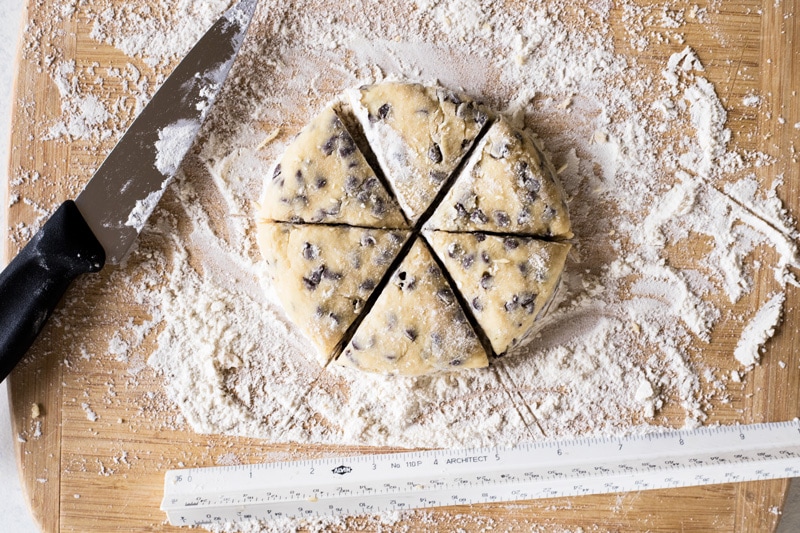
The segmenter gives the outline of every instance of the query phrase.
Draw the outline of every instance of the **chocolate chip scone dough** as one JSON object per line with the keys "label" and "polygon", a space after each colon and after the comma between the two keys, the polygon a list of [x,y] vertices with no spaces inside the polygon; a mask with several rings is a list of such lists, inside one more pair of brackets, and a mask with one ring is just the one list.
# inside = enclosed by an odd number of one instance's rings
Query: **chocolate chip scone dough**
{"label": "chocolate chip scone dough", "polygon": [[332,223],[381,228],[406,228],[407,224],[397,202],[377,178],[331,104],[304,128],[287,149],[273,169],[271,177],[266,180],[258,216],[265,220],[291,222]]}
{"label": "chocolate chip scone dough", "polygon": [[464,95],[440,88],[404,83],[384,83],[353,90],[348,93],[353,110],[378,161],[405,214],[412,223],[416,222],[432,202],[443,185],[470,148],[488,118],[487,113],[471,99]]}
{"label": "chocolate chip scone dough", "polygon": [[473,315],[492,345],[493,350],[499,355],[518,344],[530,331],[536,319],[556,288],[570,248],[570,244],[543,241],[530,238],[510,236],[503,237],[483,234],[455,234],[443,232],[426,232],[425,236],[445,266],[470,308]]}
{"label": "chocolate chip scone dough", "polygon": [[472,327],[469,323],[452,290],[423,240],[419,238],[394,273],[373,307],[364,318],[350,342],[336,361],[340,364],[372,372],[411,376],[463,368],[477,368],[488,366],[488,357]]}
{"label": "chocolate chip scone dough", "polygon": [[262,222],[258,226],[258,240],[274,290],[281,301],[288,316],[318,348],[317,358],[324,366],[337,349],[348,327],[363,310],[367,300],[385,274],[409,235],[407,231]]}
{"label": "chocolate chip scone dough", "polygon": [[572,237],[565,195],[551,164],[546,160],[528,135],[512,127],[507,120],[500,118],[493,124],[472,155],[465,168],[426,225],[426,229],[465,232],[479,231],[522,234],[567,239]]}

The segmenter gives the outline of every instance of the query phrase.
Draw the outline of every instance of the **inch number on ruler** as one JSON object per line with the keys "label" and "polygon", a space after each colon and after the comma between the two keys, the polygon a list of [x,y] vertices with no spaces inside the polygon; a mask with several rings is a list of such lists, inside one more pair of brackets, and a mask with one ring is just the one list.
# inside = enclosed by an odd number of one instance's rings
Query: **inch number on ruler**
{"label": "inch number on ruler", "polygon": [[231,520],[373,514],[386,511],[655,489],[800,476],[800,421],[737,426],[723,426],[619,438],[593,438],[526,444],[511,448],[417,451],[402,453],[167,471],[162,507],[173,525],[199,525]]}

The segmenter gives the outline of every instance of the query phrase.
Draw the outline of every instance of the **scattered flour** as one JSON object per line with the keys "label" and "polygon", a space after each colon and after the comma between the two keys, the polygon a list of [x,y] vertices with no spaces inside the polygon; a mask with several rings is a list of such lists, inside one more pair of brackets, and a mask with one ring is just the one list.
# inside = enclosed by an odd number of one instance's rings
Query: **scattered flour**
{"label": "scattered flour", "polygon": [[[778,293],[770,298],[758,311],[743,330],[734,352],[734,356],[742,365],[749,366],[757,364],[760,359],[759,351],[767,340],[773,336],[780,320],[785,297],[785,293]],[[780,366],[785,367],[785,362]]]}
{"label": "scattered flour", "polygon": [[90,422],[95,422],[98,420],[98,416],[88,403],[82,403],[81,408],[85,411],[87,420],[92,421]]}
{"label": "scattered flour", "polygon": [[164,128],[158,132],[158,140],[155,145],[156,151],[156,159],[155,164],[157,169],[165,176],[173,176],[177,170],[183,158],[188,151],[194,140],[200,125],[197,121],[193,120],[182,119]]}
{"label": "scattered flour", "polygon": [[112,136],[112,130],[105,125],[112,117],[101,98],[94,94],[84,94],[79,84],[79,78],[76,73],[75,61],[65,61],[58,64],[52,78],[62,98],[62,108],[63,116],[50,127],[45,139],[55,139],[64,137],[70,140],[79,139],[87,139],[102,140]]}

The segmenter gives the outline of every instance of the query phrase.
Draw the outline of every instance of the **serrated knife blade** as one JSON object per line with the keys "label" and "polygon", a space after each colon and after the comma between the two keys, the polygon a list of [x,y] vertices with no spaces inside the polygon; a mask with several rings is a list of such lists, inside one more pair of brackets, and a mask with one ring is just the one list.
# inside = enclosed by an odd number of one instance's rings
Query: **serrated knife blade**
{"label": "serrated knife blade", "polygon": [[0,274],[0,382],[4,379],[22,358],[44,325],[71,282],[80,274],[100,271],[105,263],[118,264],[124,259],[194,141],[235,60],[253,16],[258,0],[239,0],[206,32],[165,81],[98,169],[75,201],[66,200],[23,249]]}

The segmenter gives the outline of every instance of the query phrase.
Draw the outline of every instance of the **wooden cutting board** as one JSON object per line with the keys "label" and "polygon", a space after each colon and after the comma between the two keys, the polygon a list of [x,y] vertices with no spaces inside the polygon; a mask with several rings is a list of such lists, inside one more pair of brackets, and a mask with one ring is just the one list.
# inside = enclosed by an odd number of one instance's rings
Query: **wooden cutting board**
{"label": "wooden cutting board", "polygon": [[[85,342],[99,344],[139,309],[116,294],[112,268],[103,273],[74,286],[23,364],[10,376],[9,383],[20,472],[32,511],[44,531],[181,531],[167,525],[159,507],[165,470],[170,467],[215,465],[228,452],[253,462],[273,460],[289,454],[352,453],[360,448],[288,445],[170,430],[163,422],[176,414],[169,405],[160,405],[161,382],[146,371],[131,379],[124,364],[100,355],[87,360],[76,357],[72,333],[78,327]],[[712,3],[719,11],[714,37],[695,30],[687,39],[700,56],[724,103],[739,101],[751,89],[766,97],[759,113],[730,112],[729,123],[736,140],[779,159],[777,163],[757,171],[764,184],[783,173],[782,199],[796,218],[800,215],[800,165],[792,157],[795,145],[800,146],[797,129],[790,127],[800,121],[800,46],[799,0],[738,0]],[[459,527],[475,532],[491,525],[497,530],[527,530],[538,524],[548,529],[575,528],[628,531],[770,531],[776,527],[788,482],[772,481],[469,507],[458,507],[433,511],[425,521],[415,517],[404,522],[412,532]],[[29,39],[43,39],[39,52],[24,46],[18,66],[10,167],[11,193],[24,198],[9,208],[10,225],[29,224],[37,217],[36,206],[48,209],[76,195],[94,167],[111,147],[111,141],[77,141],[69,144],[44,141],[33,126],[60,114],[61,97],[41,65],[51,52],[80,66],[123,67],[133,60],[89,37],[93,23],[80,12],[55,19],[47,2],[28,2]],[[717,408],[708,423],[779,421],[800,416],[800,329],[798,290],[790,288],[786,300],[787,317],[774,339],[768,343],[762,365],[747,375],[741,390],[731,391],[730,403]],[[729,366],[736,335],[720,330],[702,356],[719,368]],[[748,306],[763,300],[773,287],[771,271],[758,279]],[[25,236],[15,230],[9,253],[15,255]],[[126,88],[110,83],[102,89],[118,96]],[[663,65],[670,50],[666,47],[652,60]],[[620,20],[619,10],[611,9],[611,21]],[[89,411],[99,418],[90,421]]]}

